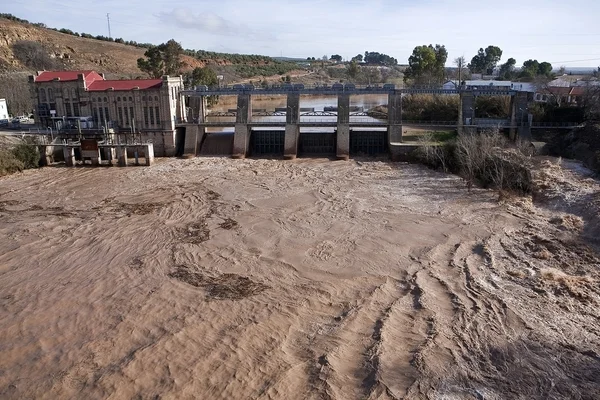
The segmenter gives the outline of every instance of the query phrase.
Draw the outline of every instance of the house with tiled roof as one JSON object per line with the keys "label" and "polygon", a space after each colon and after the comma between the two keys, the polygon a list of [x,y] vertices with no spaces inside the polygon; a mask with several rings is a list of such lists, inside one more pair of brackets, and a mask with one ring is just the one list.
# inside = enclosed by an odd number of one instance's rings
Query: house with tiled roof
{"label": "house with tiled roof", "polygon": [[176,123],[184,117],[185,107],[180,92],[184,89],[182,76],[165,76],[160,79],[107,80],[104,75],[88,69],[80,71],[41,71],[29,77],[31,95],[36,106],[34,115],[36,123],[56,129],[60,129],[76,120],[78,126],[90,129],[111,129],[115,132],[139,132],[147,139],[152,140],[155,144],[156,155],[170,155],[173,147]]}

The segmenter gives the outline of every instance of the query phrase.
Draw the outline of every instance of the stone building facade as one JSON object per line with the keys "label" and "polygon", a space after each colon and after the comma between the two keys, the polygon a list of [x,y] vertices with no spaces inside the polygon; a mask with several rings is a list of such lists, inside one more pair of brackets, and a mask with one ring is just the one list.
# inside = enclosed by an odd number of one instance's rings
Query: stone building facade
{"label": "stone building facade", "polygon": [[156,155],[169,156],[174,155],[174,148],[176,124],[184,119],[185,106],[180,92],[184,89],[182,77],[165,76],[161,79],[106,80],[103,74],[92,71],[42,71],[29,78],[31,95],[36,105],[35,122],[41,125],[58,129],[77,127],[84,129],[97,130],[111,129],[116,133],[140,132],[143,139],[153,141]]}

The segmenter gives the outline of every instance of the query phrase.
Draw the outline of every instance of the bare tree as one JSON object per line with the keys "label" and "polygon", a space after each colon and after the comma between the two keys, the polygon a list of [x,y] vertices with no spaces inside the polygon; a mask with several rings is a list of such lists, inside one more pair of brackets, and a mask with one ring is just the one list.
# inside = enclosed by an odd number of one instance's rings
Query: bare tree
{"label": "bare tree", "polygon": [[4,98],[6,99],[9,112],[14,115],[18,115],[31,112],[33,108],[33,102],[30,96],[28,77],[29,73],[7,73],[3,74],[0,74],[0,98]]}
{"label": "bare tree", "polygon": [[39,42],[31,41],[17,41],[12,46],[14,56],[24,65],[34,70],[49,70],[61,68],[62,64],[55,59],[51,58],[47,51]]}

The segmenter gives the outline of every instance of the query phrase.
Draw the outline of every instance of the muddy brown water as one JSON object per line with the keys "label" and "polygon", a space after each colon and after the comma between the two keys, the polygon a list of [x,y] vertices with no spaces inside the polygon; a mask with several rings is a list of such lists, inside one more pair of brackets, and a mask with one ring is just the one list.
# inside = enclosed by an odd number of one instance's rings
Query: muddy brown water
{"label": "muddy brown water", "polygon": [[[600,397],[599,258],[586,239],[586,222],[579,217],[514,197],[499,203],[496,192],[482,190],[466,191],[462,180],[417,166],[373,160],[332,161],[319,159],[286,161],[204,158],[160,160],[145,168],[46,168],[0,179],[0,398],[331,399],[596,399]],[[544,178],[556,204],[567,182],[585,191],[568,191],[571,213],[578,209],[577,192],[591,204],[589,196],[599,192],[597,183],[551,164]]]}

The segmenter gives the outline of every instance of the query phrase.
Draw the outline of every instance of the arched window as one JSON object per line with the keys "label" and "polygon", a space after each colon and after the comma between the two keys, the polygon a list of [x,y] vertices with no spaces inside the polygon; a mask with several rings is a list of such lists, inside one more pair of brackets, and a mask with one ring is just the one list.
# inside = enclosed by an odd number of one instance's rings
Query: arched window
{"label": "arched window", "polygon": [[54,102],[54,95],[53,90],[52,88],[48,88],[48,97],[50,102]]}
{"label": "arched window", "polygon": [[71,93],[72,97],[70,98],[75,99],[77,98],[77,92],[76,88],[72,88]]}
{"label": "arched window", "polygon": [[104,99],[104,103],[105,102],[109,101],[107,99],[107,97],[104,97],[103,101]]}
{"label": "arched window", "polygon": [[155,95],[154,100],[158,102],[158,96],[156,96]]}
{"label": "arched window", "polygon": [[41,96],[40,96],[42,104],[47,102],[47,98],[46,91],[43,87],[42,89],[40,89]]}
{"label": "arched window", "polygon": [[64,98],[68,99],[69,97],[69,89],[65,87],[63,90],[63,94]]}
{"label": "arched window", "polygon": [[121,100],[121,98],[119,97],[117,97],[117,101],[120,102]]}
{"label": "arched window", "polygon": [[131,103],[133,100],[133,99],[130,95],[129,100]]}

